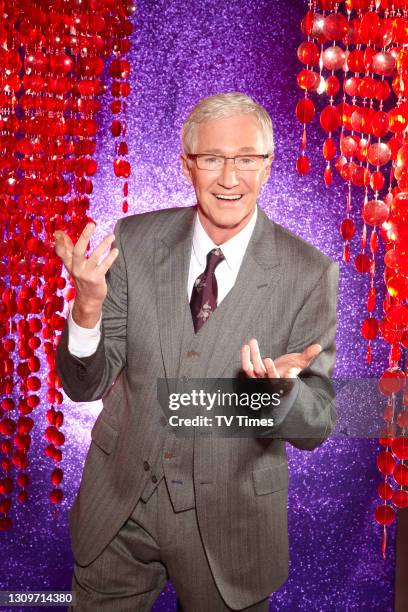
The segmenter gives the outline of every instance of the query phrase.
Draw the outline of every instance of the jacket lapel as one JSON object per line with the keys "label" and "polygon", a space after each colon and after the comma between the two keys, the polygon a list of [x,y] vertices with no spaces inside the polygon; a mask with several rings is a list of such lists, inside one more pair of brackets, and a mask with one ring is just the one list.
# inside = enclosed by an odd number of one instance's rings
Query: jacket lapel
{"label": "jacket lapel", "polygon": [[187,293],[187,287],[195,213],[196,207],[189,207],[173,217],[172,223],[163,235],[155,238],[155,280],[160,341],[163,361],[165,372],[167,378],[176,378],[178,374],[181,341],[185,316],[191,316],[189,308]]}

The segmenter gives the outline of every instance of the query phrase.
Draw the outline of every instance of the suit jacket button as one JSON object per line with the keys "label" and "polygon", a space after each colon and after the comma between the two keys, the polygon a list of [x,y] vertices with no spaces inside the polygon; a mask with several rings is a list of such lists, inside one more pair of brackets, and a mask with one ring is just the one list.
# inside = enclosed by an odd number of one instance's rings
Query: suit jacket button
{"label": "suit jacket button", "polygon": [[150,468],[150,466],[148,462],[146,461],[144,461],[143,466],[145,471],[148,471]]}
{"label": "suit jacket button", "polygon": [[157,479],[156,475],[153,475],[151,478],[151,479],[153,483],[157,483],[158,479]]}

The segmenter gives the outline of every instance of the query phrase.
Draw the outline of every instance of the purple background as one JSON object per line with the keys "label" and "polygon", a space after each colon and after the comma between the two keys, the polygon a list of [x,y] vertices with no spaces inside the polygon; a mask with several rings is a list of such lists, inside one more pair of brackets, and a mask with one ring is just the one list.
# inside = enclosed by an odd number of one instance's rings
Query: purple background
{"label": "purple background", "polygon": [[[324,137],[316,118],[308,132],[308,150],[313,162],[312,174],[300,179],[294,168],[301,138],[301,127],[294,117],[295,104],[302,95],[295,82],[300,66],[296,57],[296,46],[301,42],[300,21],[307,8],[306,2],[275,0],[220,1],[212,0],[138,0],[132,39],[132,93],[129,99],[128,138],[133,172],[130,182],[129,214],[153,209],[195,204],[194,194],[182,175],[179,162],[181,122],[200,97],[221,92],[242,90],[264,105],[271,114],[275,126],[276,156],[270,180],[259,201],[270,217],[312,243],[340,263],[342,243],[337,229],[345,208],[346,188],[337,178],[329,191],[322,182],[323,165],[320,150]],[[271,610],[365,610],[386,612],[393,610],[394,568],[394,530],[390,528],[387,561],[381,559],[381,530],[373,521],[378,475],[376,467],[377,440],[330,440],[312,454],[289,448],[290,472],[289,522],[291,553],[290,579],[271,597]],[[43,457],[44,410],[37,413],[37,434],[31,453],[32,497],[29,503],[15,512],[15,528],[8,534],[1,534],[2,568],[0,583],[1,590],[70,590],[72,564],[66,515],[78,486],[92,425],[100,409],[100,404],[71,404],[66,400],[64,429],[67,439],[63,459],[65,499],[58,518],[53,520],[47,498],[50,462]],[[384,347],[376,345],[374,353],[376,365],[368,369],[364,358],[365,344],[359,335],[360,322],[365,316],[364,302],[367,291],[367,278],[359,277],[352,267],[341,266],[339,309],[337,376],[346,378],[376,376],[386,364]],[[106,95],[96,156],[100,166],[96,178],[91,212],[98,224],[95,243],[112,230],[116,219],[122,215],[119,184],[113,180],[112,163],[115,143],[109,132],[110,114]],[[175,611],[175,595],[170,582],[153,609],[157,611]],[[358,219],[361,196],[353,192],[354,219]],[[352,254],[358,253],[358,238],[352,242]]]}

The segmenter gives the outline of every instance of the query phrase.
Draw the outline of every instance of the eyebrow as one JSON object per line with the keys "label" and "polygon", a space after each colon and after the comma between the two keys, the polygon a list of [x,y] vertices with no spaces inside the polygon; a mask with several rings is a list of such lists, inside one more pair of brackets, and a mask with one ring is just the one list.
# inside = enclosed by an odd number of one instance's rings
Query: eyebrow
{"label": "eyebrow", "polygon": [[[239,153],[256,153],[256,149],[253,147],[242,147],[239,149]],[[216,154],[223,155],[224,153],[222,150],[218,149],[214,148],[216,149],[208,149],[203,152],[206,154]]]}

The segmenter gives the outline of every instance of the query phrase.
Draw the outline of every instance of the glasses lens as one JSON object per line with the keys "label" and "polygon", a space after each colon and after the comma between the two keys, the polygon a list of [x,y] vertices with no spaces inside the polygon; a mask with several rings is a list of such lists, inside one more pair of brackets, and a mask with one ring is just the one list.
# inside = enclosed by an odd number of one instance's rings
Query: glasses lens
{"label": "glasses lens", "polygon": [[237,169],[241,171],[250,170],[258,170],[261,166],[263,160],[261,158],[249,156],[239,156],[235,158],[235,165]]}
{"label": "glasses lens", "polygon": [[205,155],[200,155],[196,157],[198,169],[211,170],[218,170],[222,168],[224,164],[224,158],[215,156]]}

